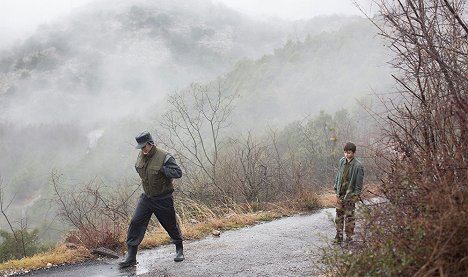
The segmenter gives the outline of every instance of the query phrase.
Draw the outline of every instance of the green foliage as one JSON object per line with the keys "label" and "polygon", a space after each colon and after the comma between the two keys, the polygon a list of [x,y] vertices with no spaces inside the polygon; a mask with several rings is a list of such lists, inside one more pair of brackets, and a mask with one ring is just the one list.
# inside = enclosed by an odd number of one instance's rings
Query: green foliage
{"label": "green foliage", "polygon": [[294,154],[302,163],[312,170],[311,177],[315,183],[323,185],[325,179],[328,184],[333,180],[339,158],[342,156],[342,147],[346,141],[356,141],[358,135],[355,129],[356,123],[354,123],[351,115],[345,108],[332,115],[322,111],[304,123],[294,122],[288,125],[278,133],[278,145],[282,155],[287,155],[288,151],[292,150]]}
{"label": "green foliage", "polygon": [[0,244],[0,261],[2,262],[13,259],[19,259],[25,257],[31,256],[47,249],[41,244],[38,237],[39,229],[34,229],[30,231],[26,230],[15,230],[15,234],[2,230],[0,230],[0,236],[2,240]]}

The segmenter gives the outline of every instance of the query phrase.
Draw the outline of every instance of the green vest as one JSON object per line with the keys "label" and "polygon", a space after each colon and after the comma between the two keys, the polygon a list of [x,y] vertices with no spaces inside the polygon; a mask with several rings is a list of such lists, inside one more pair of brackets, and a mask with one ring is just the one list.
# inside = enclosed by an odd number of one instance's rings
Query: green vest
{"label": "green vest", "polygon": [[166,177],[160,170],[163,165],[165,161],[166,155],[169,153],[155,146],[154,146],[146,156],[140,151],[136,162],[135,167],[141,179],[144,192],[147,196],[152,197],[172,192],[175,190],[172,183],[172,179]]}

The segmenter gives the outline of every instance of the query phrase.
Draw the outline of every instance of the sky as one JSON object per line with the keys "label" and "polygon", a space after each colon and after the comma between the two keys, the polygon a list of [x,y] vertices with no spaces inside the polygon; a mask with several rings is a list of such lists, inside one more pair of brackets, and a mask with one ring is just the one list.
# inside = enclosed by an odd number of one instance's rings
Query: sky
{"label": "sky", "polygon": [[[91,2],[100,0],[0,0],[0,48],[32,34],[39,24],[49,23],[60,17],[65,17],[77,9]],[[307,19],[319,15],[341,14],[352,15],[359,15],[360,13],[353,4],[353,0],[211,0],[216,3],[223,3],[227,6],[239,11],[253,16],[266,18],[271,17],[277,17],[290,20]],[[362,2],[371,0],[359,0]]]}
{"label": "sky", "polygon": [[[361,15],[360,11],[355,6],[352,0],[211,0],[214,2],[220,2],[239,11],[255,16],[277,17],[294,20],[305,19],[320,15],[342,14],[351,15]],[[359,2],[369,2],[360,0]]]}

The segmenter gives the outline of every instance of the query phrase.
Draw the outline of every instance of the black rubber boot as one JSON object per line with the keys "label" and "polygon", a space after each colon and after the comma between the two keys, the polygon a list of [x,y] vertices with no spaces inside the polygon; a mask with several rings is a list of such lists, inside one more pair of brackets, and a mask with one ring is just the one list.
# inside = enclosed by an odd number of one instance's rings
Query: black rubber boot
{"label": "black rubber boot", "polygon": [[176,255],[174,259],[175,262],[179,262],[184,260],[183,247],[182,243],[176,245]]}
{"label": "black rubber boot", "polygon": [[137,264],[136,257],[138,246],[128,246],[128,249],[126,259],[118,264],[119,266],[119,268],[125,268],[129,267],[134,266]]}
{"label": "black rubber boot", "polygon": [[341,244],[343,241],[343,235],[341,233],[337,233],[334,239],[333,244]]}

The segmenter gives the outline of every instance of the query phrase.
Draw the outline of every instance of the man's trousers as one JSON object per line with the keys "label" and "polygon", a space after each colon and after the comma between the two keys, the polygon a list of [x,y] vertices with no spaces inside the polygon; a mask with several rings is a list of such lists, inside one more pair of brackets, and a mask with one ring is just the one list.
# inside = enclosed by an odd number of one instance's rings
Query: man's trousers
{"label": "man's trousers", "polygon": [[355,201],[353,198],[344,200],[341,197],[340,200],[337,204],[336,209],[336,217],[335,221],[337,234],[342,236],[343,232],[343,226],[347,237],[351,238],[354,233],[355,223]]}
{"label": "man's trousers", "polygon": [[143,239],[152,214],[154,214],[164,229],[166,230],[174,244],[178,245],[182,245],[182,238],[179,226],[176,220],[176,215],[172,193],[171,193],[162,197],[149,197],[144,194],[140,196],[137,206],[135,210],[128,230],[127,241],[127,246],[138,246]]}

